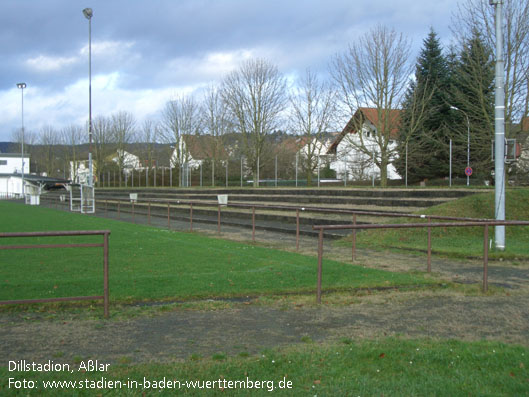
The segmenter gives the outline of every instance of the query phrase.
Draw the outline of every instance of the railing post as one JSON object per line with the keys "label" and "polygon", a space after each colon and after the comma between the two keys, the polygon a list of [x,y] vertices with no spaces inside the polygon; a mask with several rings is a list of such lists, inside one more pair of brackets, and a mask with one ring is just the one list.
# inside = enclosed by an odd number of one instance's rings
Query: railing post
{"label": "railing post", "polygon": [[219,203],[218,208],[218,217],[217,230],[220,235],[221,229],[221,208]]}
{"label": "railing post", "polygon": [[190,203],[190,232],[193,232],[193,203]]}
{"label": "railing post", "polygon": [[299,213],[299,209],[296,209],[296,250],[299,251],[299,246],[300,228],[300,222]]}
{"label": "railing post", "polygon": [[133,201],[132,203],[132,211],[133,223],[135,223],[135,205]]}
{"label": "railing post", "polygon": [[109,317],[109,234],[105,232],[104,237],[104,294],[104,317],[107,318]]}
{"label": "railing post", "polygon": [[168,229],[172,228],[171,227],[170,220],[170,203],[167,203],[167,215]]}
{"label": "railing post", "polygon": [[108,207],[107,209],[108,204],[108,200],[105,200],[105,217],[108,217]]}
{"label": "railing post", "polygon": [[[431,271],[431,227],[428,227],[427,249],[427,272],[430,273]],[[431,221],[431,217],[428,217],[428,222],[430,225]]]}
{"label": "railing post", "polygon": [[321,296],[322,274],[322,268],[323,246],[323,230],[321,227],[319,231],[318,244],[318,269],[317,290],[317,303],[321,305]]}
{"label": "railing post", "polygon": [[[352,238],[352,261],[354,262],[356,259],[356,234],[357,230],[355,229],[353,229]],[[353,225],[355,225],[356,227],[357,215],[355,214],[353,214]]]}
{"label": "railing post", "polygon": [[252,209],[252,241],[255,242],[255,206],[253,206]]}
{"label": "railing post", "polygon": [[151,203],[149,200],[148,207],[148,223],[150,226],[151,222]]}
{"label": "railing post", "polygon": [[488,290],[488,239],[489,241],[488,232],[488,225],[487,223],[484,227],[484,242],[483,273],[483,291],[485,294]]}

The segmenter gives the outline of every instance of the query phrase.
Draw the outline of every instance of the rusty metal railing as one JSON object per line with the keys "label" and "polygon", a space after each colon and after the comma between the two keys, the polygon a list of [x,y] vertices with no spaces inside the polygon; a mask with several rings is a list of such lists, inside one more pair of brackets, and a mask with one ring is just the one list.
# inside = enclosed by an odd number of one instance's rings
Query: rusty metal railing
{"label": "rusty metal railing", "polygon": [[103,235],[103,243],[62,244],[40,244],[18,245],[0,245],[0,250],[15,249],[37,249],[54,248],[103,247],[103,295],[99,296],[81,296],[53,298],[14,300],[0,301],[0,305],[13,304],[25,304],[67,301],[90,300],[96,300],[103,299],[104,305],[104,317],[108,319],[109,313],[109,243],[110,230],[101,230],[99,231],[62,231],[50,232],[0,233],[0,238],[37,237],[83,236],[96,235]]}
{"label": "rusty metal railing", "polygon": [[[250,214],[252,223],[252,241],[255,241],[256,219],[256,210],[276,210],[295,213],[296,222],[296,249],[299,250],[300,234],[301,234],[300,223],[300,214],[309,212],[348,215],[353,216],[353,224],[356,224],[358,216],[392,217],[416,219],[427,219],[429,223],[433,220],[456,221],[490,221],[490,219],[479,219],[473,218],[430,215],[410,214],[390,212],[357,210],[353,209],[327,208],[293,205],[272,205],[248,203],[230,203],[222,206],[226,208],[242,208],[251,210]],[[151,222],[151,216],[162,217],[161,213],[157,214],[153,214],[151,210],[155,206],[159,208],[166,207],[167,228],[171,229],[171,209],[185,206],[189,206],[189,230],[193,231],[193,222],[197,220],[193,218],[193,210],[199,207],[217,209],[217,233],[221,233],[221,213],[219,204],[215,201],[209,200],[194,201],[180,200],[138,200],[133,203],[128,200],[111,199],[100,200],[100,208],[105,207],[105,214],[108,214],[108,205],[111,203],[116,206],[117,218],[121,220],[121,213],[129,213],[134,223],[136,215],[142,215],[147,217],[149,225]],[[353,230],[353,237],[352,258],[355,259],[356,230]],[[148,211],[140,211],[141,206],[142,207]]]}
{"label": "rusty metal railing", "polygon": [[[313,230],[319,230],[318,243],[318,265],[317,288],[317,303],[321,303],[322,266],[323,256],[323,234],[324,230],[341,230],[348,229],[353,230],[366,229],[393,229],[416,228],[430,228],[467,227],[484,227],[483,258],[483,283],[482,288],[483,292],[487,292],[488,288],[488,251],[489,235],[488,230],[489,226],[529,226],[529,221],[504,221],[486,220],[484,221],[474,221],[446,223],[420,223],[398,224],[382,224],[360,225],[314,225]],[[431,253],[431,238],[429,232],[428,236],[429,256]],[[430,260],[428,269],[430,270]]]}

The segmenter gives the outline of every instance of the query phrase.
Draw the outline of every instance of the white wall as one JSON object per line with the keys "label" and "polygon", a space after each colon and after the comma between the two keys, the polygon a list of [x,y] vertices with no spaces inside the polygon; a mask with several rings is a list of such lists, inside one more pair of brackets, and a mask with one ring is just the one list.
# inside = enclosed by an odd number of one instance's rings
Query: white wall
{"label": "white wall", "polygon": [[[336,159],[331,164],[331,169],[336,170],[337,178],[342,179],[344,175],[344,171],[347,167],[347,176],[349,180],[366,180],[371,179],[374,173],[376,178],[380,178],[380,171],[379,167],[373,164],[372,157],[362,152],[355,147],[355,143],[359,146],[360,140],[357,134],[347,134],[337,146],[336,153]],[[364,145],[369,148],[374,148],[376,158],[380,152],[380,149],[373,138],[364,135]],[[387,169],[388,179],[402,179],[391,162]],[[388,145],[388,150],[392,150],[396,148],[396,142],[393,142]]]}
{"label": "white wall", "polygon": [[[21,157],[2,156],[0,153],[0,174],[6,174],[21,173],[22,169],[22,161]],[[30,165],[30,161],[29,157],[24,157],[24,173],[29,175]]]}

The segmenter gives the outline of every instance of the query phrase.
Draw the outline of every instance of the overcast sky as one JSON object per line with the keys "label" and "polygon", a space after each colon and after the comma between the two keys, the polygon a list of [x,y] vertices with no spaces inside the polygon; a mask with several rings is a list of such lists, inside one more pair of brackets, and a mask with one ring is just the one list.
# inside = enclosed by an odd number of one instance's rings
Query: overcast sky
{"label": "overcast sky", "polygon": [[213,0],[57,0],[0,0],[0,141],[9,141],[21,124],[21,91],[15,85],[23,81],[28,85],[24,92],[24,115],[26,129],[36,132],[47,124],[59,129],[71,124],[85,125],[88,117],[88,22],[81,11],[86,7],[93,8],[92,31],[92,95],[93,117],[123,110],[132,112],[139,122],[148,117],[156,118],[166,102],[183,93],[200,92],[205,86],[216,83],[228,72],[250,57],[267,58],[292,80],[309,68],[325,74],[332,56],[347,49],[348,44],[378,24],[383,24],[407,35],[413,41],[414,59],[431,27],[435,29],[444,44],[451,43],[450,17],[457,9],[458,0]]}

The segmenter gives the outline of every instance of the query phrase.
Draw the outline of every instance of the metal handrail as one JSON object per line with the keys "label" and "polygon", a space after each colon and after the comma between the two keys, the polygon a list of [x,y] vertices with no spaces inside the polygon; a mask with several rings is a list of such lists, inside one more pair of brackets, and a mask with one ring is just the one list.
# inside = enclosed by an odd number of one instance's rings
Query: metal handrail
{"label": "metal handrail", "polygon": [[15,249],[30,249],[53,248],[90,247],[103,247],[103,295],[99,296],[81,296],[56,298],[34,299],[14,300],[0,301],[0,305],[13,304],[25,304],[51,302],[66,301],[89,300],[94,300],[103,299],[104,303],[104,317],[108,319],[109,313],[109,259],[109,240],[110,230],[99,230],[95,231],[65,231],[43,232],[22,232],[0,233],[0,238],[38,237],[82,236],[99,235],[103,235],[103,243],[77,244],[43,244],[21,245],[0,245],[0,250]]}
{"label": "metal handrail", "polygon": [[317,293],[317,303],[321,303],[322,262],[323,256],[323,236],[324,230],[342,230],[346,229],[350,230],[369,229],[392,229],[415,228],[428,228],[428,272],[431,272],[431,237],[430,232],[431,228],[464,227],[475,227],[480,226],[484,228],[484,242],[483,247],[484,251],[483,258],[483,284],[482,288],[483,292],[487,292],[488,288],[488,230],[489,226],[529,226],[529,221],[504,221],[489,220],[485,221],[454,222],[450,223],[430,223],[392,224],[348,225],[314,225],[313,230],[319,230],[318,243],[318,270]]}

